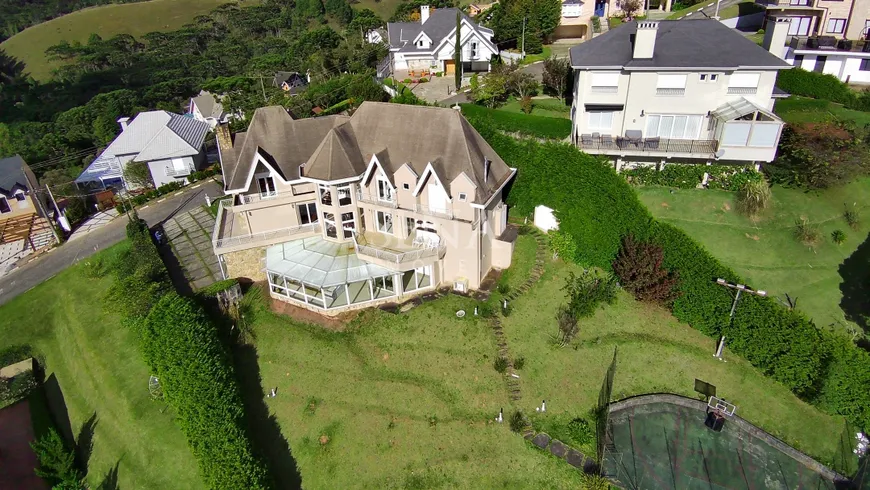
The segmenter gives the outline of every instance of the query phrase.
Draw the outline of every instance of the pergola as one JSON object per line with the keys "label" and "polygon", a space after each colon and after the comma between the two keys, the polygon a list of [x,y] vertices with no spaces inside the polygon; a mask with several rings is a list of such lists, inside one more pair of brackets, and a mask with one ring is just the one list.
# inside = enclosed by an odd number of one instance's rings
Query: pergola
{"label": "pergola", "polygon": [[26,240],[31,248],[35,250],[35,247],[31,238],[34,233],[46,230],[49,226],[47,222],[34,213],[4,219],[0,219],[0,244],[10,243],[21,240]]}

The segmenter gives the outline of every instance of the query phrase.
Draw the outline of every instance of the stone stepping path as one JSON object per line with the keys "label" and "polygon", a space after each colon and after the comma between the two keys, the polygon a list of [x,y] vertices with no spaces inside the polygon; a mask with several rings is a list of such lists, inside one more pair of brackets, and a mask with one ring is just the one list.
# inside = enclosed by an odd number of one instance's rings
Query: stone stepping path
{"label": "stone stepping path", "polygon": [[[522,395],[520,381],[513,364],[513,360],[510,354],[506,336],[504,334],[501,318],[501,313],[491,320],[491,326],[498,350],[498,356],[508,360],[508,365],[504,376],[510,400],[515,403],[520,402]],[[528,234],[532,235],[537,242],[535,263],[526,281],[516,289],[509,292],[506,299],[510,302],[529,291],[540,279],[544,272],[544,266],[547,254],[547,240],[545,234],[534,228],[528,228]],[[531,426],[526,428],[531,431]]]}
{"label": "stone stepping path", "polygon": [[598,464],[591,458],[587,457],[579,451],[557,439],[552,439],[547,433],[536,433],[530,431],[523,436],[537,447],[565,461],[575,468],[588,474],[598,474]]}
{"label": "stone stepping path", "polygon": [[189,212],[168,219],[163,225],[164,230],[169,241],[172,252],[176,257],[185,276],[194,290],[204,288],[222,278],[217,258],[214,254],[212,246],[211,236],[215,220],[209,213],[202,208],[197,208]]}

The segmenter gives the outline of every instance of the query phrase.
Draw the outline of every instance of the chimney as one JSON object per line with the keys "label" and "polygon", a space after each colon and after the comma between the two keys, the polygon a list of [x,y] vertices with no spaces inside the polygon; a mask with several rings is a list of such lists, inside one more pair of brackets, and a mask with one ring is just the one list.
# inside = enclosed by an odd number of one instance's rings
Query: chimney
{"label": "chimney", "polygon": [[420,7],[420,12],[421,24],[425,23],[428,19],[430,15],[430,6],[428,5],[424,5]]}
{"label": "chimney", "polygon": [[657,30],[660,22],[643,20],[637,22],[637,31],[634,38],[633,55],[633,59],[648,59],[653,58],[655,46]]}
{"label": "chimney", "polygon": [[768,18],[765,28],[765,31],[763,43],[763,47],[776,56],[784,59],[786,49],[785,44],[790,24],[790,19],[786,17],[774,17],[772,16]]}
{"label": "chimney", "polygon": [[122,130],[122,132],[126,130],[129,124],[130,118],[128,117],[122,117],[117,120]]}

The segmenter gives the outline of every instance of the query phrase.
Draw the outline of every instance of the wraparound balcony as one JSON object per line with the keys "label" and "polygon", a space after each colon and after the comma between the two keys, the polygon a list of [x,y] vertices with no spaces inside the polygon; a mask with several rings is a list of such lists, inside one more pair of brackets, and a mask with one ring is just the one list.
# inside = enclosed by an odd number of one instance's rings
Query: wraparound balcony
{"label": "wraparound balcony", "polygon": [[595,137],[591,135],[581,135],[579,142],[579,147],[588,153],[597,154],[646,154],[657,155],[678,154],[711,156],[718,150],[718,142],[714,140],[698,140],[676,139],[648,138],[643,139],[606,136]]}
{"label": "wraparound balcony", "polygon": [[395,199],[391,200],[381,200],[378,196],[361,192],[356,195],[359,202],[381,206],[394,209],[405,209],[416,213],[444,219],[454,219],[454,214],[452,209],[448,208],[437,208],[415,203],[412,208],[400,207]]}
{"label": "wraparound balcony", "polygon": [[245,211],[239,211],[228,205],[229,200],[220,201],[212,239],[215,254],[221,254],[281,243],[298,238],[302,238],[320,233],[320,223],[314,223],[290,227],[283,227],[265,231],[255,232],[251,231],[244,215]]}
{"label": "wraparound balcony", "polygon": [[418,267],[431,264],[442,258],[446,252],[446,246],[438,240],[437,242],[420,240],[421,236],[416,233],[410,237],[403,239],[389,234],[369,231],[354,234],[354,240],[355,250],[359,258],[395,270],[405,270],[411,267]]}

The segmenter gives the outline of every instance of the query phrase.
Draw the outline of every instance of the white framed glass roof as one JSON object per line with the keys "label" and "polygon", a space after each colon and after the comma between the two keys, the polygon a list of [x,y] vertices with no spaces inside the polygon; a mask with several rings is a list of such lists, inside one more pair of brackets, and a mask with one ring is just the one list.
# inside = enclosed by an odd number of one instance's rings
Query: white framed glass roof
{"label": "white framed glass roof", "polygon": [[711,115],[720,120],[725,121],[730,121],[757,111],[777,121],[782,121],[775,114],[763,108],[758,106],[744,97],[739,98],[741,99],[727,102],[711,112]]}
{"label": "white framed glass roof", "polygon": [[320,237],[310,237],[272,246],[266,249],[266,270],[315,287],[331,287],[379,277],[395,275],[395,272],[380,266],[368,263],[358,258],[353,249],[353,243],[338,243],[327,241]]}

